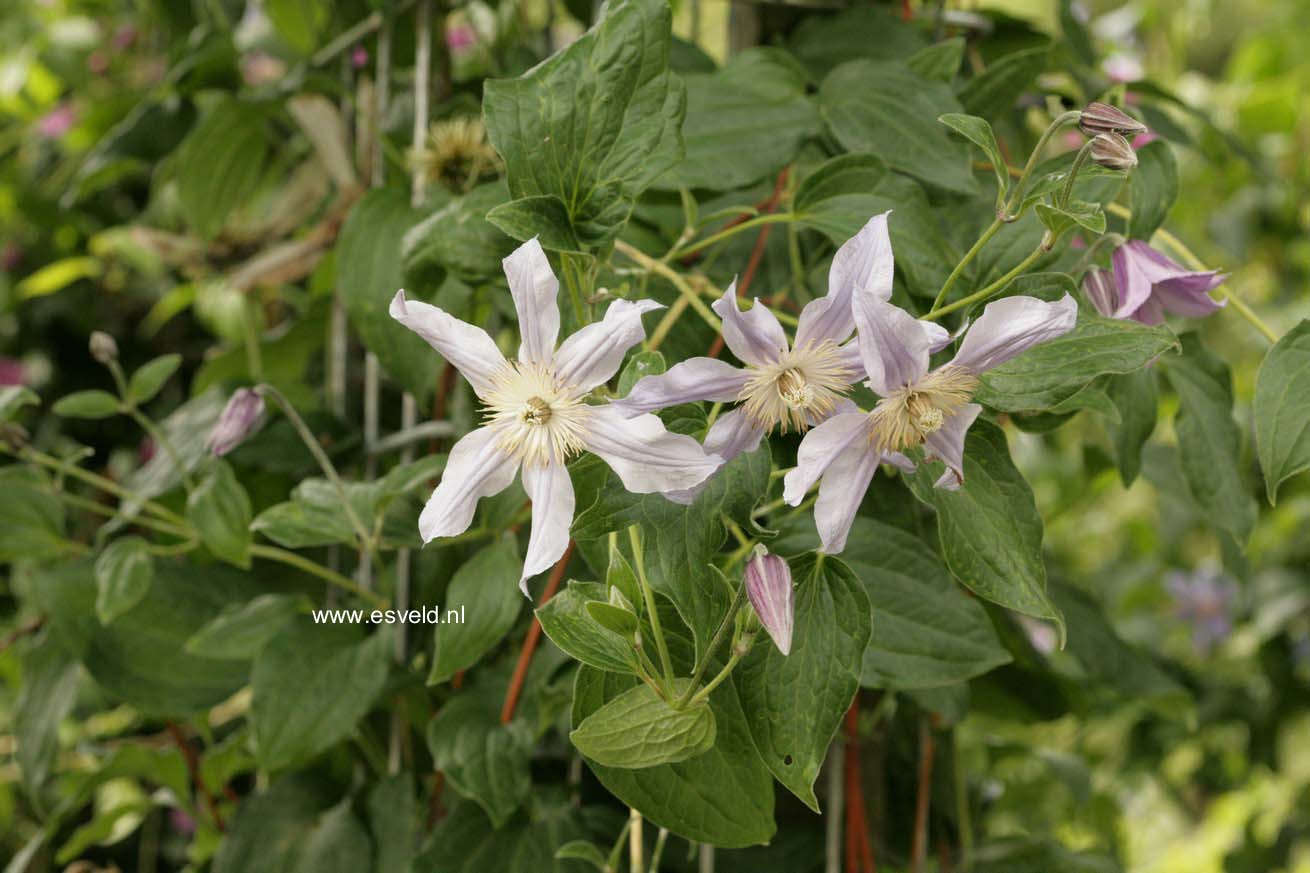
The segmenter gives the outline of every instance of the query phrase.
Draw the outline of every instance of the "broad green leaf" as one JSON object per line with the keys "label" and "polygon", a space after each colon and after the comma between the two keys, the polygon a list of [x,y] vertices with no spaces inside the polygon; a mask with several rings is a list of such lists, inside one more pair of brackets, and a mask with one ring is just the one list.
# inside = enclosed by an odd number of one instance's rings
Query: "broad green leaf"
{"label": "broad green leaf", "polygon": [[105,391],[95,389],[80,391],[67,395],[54,403],[52,410],[56,415],[73,418],[92,419],[101,419],[118,414],[122,411],[122,404],[116,396]]}
{"label": "broad green leaf", "polygon": [[609,589],[617,589],[627,600],[631,604],[638,604],[643,600],[639,582],[633,569],[618,544],[616,536],[610,545],[605,585],[611,596],[613,592]]}
{"label": "broad green leaf", "polygon": [[795,589],[795,622],[791,652],[786,656],[760,639],[731,675],[761,758],[778,780],[816,813],[820,806],[812,788],[832,739],[859,686],[862,660],[870,638],[870,606],[861,583],[841,560],[809,553],[791,561]]}
{"label": "broad green leaf", "polygon": [[1258,371],[1254,401],[1255,436],[1258,455],[1270,503],[1274,502],[1279,486],[1288,478],[1310,468],[1310,320],[1303,320],[1279,340],[1267,354]]}
{"label": "broad green leaf", "polygon": [[[515,198],[553,198],[562,208],[572,234],[585,249],[609,244],[626,224],[636,197],[654,180],[680,159],[683,150],[680,129],[687,99],[681,81],[668,71],[671,12],[664,0],[612,0],[603,7],[596,24],[573,43],[516,79],[488,80],[483,87],[483,109],[489,137],[504,161],[510,193]],[[519,238],[525,228],[496,223]]]}
{"label": "broad green leaf", "polygon": [[658,375],[666,372],[666,363],[662,353],[657,351],[649,352],[641,351],[630,356],[619,376],[617,395],[624,398],[636,383],[646,376]]}
{"label": "broad green leaf", "polygon": [[57,260],[44,265],[19,281],[15,287],[19,297],[28,299],[45,296],[57,292],[79,280],[97,278],[104,272],[104,264],[99,258],[87,256],[75,256]]}
{"label": "broad green leaf", "polygon": [[300,598],[278,594],[264,594],[245,603],[232,604],[226,607],[187,640],[185,647],[189,653],[214,658],[246,660],[253,659],[262,647],[304,610]]}
{"label": "broad green leaf", "polygon": [[552,194],[522,197],[501,204],[488,211],[486,217],[489,222],[509,236],[517,240],[525,240],[536,237],[545,249],[560,252],[583,252],[586,248],[575,229],[567,207],[557,196]]}
{"label": "broad green leaf", "polygon": [[299,54],[308,55],[318,46],[319,39],[332,17],[332,4],[327,0],[266,0],[263,9],[281,37]]}
{"label": "broad green leaf", "polygon": [[959,92],[960,102],[970,114],[985,117],[994,117],[1012,109],[1023,91],[1029,87],[1046,67],[1050,51],[1048,44],[1012,53],[990,63],[982,74],[968,81]]}
{"label": "broad green leaf", "polygon": [[354,205],[345,221],[336,247],[337,287],[350,319],[368,350],[375,354],[386,371],[422,402],[433,390],[442,360],[423,340],[390,317],[389,304],[404,281],[402,250],[404,236],[420,217],[409,206],[408,192],[397,188],[382,188],[370,192]]}
{"label": "broad green leaf", "polygon": [[1089,203],[1071,198],[1063,208],[1047,203],[1038,203],[1035,208],[1038,218],[1049,231],[1054,239],[1058,240],[1076,227],[1081,227],[1097,235],[1104,233],[1106,225],[1106,218],[1100,203]]}
{"label": "broad green leaf", "polygon": [[834,68],[846,62],[861,59],[895,60],[908,59],[927,45],[922,29],[904,21],[896,12],[883,6],[857,5],[834,14],[806,16],[796,28],[789,41],[790,52],[810,70],[813,81],[818,82]]}
{"label": "broad green leaf", "polygon": [[[570,733],[571,741],[585,757],[601,765],[626,769],[638,769],[679,762],[703,754],[715,744],[715,718],[708,702],[690,703],[679,710],[657,695],[649,686],[642,684],[625,691],[585,717]],[[672,694],[677,698],[686,692],[690,679],[680,679],[673,684]]]}
{"label": "broad green leaf", "polygon": [[[263,512],[252,522],[252,529],[288,548],[297,548],[355,542],[356,533],[336,485],[322,477],[302,480],[293,490],[290,501],[276,504]],[[344,482],[344,488],[356,516],[366,527],[371,527],[373,522],[393,498],[416,488],[440,472],[445,460],[440,456],[433,456],[411,464],[394,468],[383,479],[370,482]]]}
{"label": "broad green leaf", "polygon": [[856,234],[873,215],[890,210],[889,232],[896,255],[897,270],[912,293],[925,297],[932,297],[947,277],[950,263],[958,258],[943,238],[927,195],[917,183],[905,176],[889,171],[881,159],[870,155],[842,155],[825,162],[803,180],[796,193],[793,207],[799,223],[822,233],[838,246]]}
{"label": "broad green leaf", "polygon": [[998,204],[1003,200],[1009,186],[1007,164],[1001,152],[991,125],[983,118],[965,114],[952,113],[940,116],[938,120],[962,135],[979,147],[986,158],[992,165],[997,181],[997,198]]}
{"label": "broad green leaf", "polygon": [[27,793],[36,796],[50,774],[58,749],[58,730],[62,721],[70,713],[75,702],[79,672],[77,660],[46,635],[26,650],[21,659],[21,686],[12,716],[13,732],[19,744],[15,756]]}
{"label": "broad green leaf", "polygon": [[602,873],[610,869],[608,859],[602,849],[595,844],[584,840],[576,840],[565,844],[556,851],[555,858],[560,859],[572,859],[586,862]]}
{"label": "broad green leaf", "polygon": [[369,828],[374,840],[374,860],[371,873],[411,873],[411,863],[415,853],[414,836],[418,826],[417,817],[418,810],[413,777],[407,770],[378,781],[367,791],[366,806]]}
{"label": "broad green leaf", "polygon": [[174,165],[178,174],[177,196],[186,222],[202,237],[211,238],[217,235],[233,210],[248,200],[258,186],[268,149],[265,134],[265,120],[256,103],[225,97],[213,107],[191,131],[176,152]]}
{"label": "broad green leaf", "polygon": [[180,354],[167,354],[154,359],[141,367],[129,378],[128,395],[133,404],[141,405],[153,399],[167,380],[180,366],[182,358]]}
{"label": "broad green leaf", "polygon": [[25,386],[17,385],[0,386],[0,422],[5,422],[13,419],[20,409],[26,406],[35,406],[40,404],[40,398],[35,392]]}
{"label": "broad green leaf", "polygon": [[[1101,375],[1130,373],[1139,370],[1177,345],[1177,338],[1165,327],[1151,327],[1132,321],[1105,318],[1084,310],[1079,312],[1076,327],[1067,334],[1039,345],[997,367],[982,374],[976,397],[979,402],[1001,412],[1044,411],[1071,397]],[[1062,274],[1045,274],[1051,287],[1072,293],[1072,281]],[[1040,275],[1025,279],[1040,285]]]}
{"label": "broad green leaf", "polygon": [[299,848],[298,858],[292,873],[342,873],[370,870],[373,854],[373,848],[368,832],[353,810],[351,798],[347,797],[319,817]]}
{"label": "broad green leaf", "polygon": [[964,483],[955,491],[933,487],[940,472],[939,464],[921,464],[908,481],[917,498],[937,509],[939,535],[946,564],[954,576],[981,597],[1016,611],[1056,622],[1063,643],[1064,619],[1046,592],[1046,570],[1042,552],[1043,526],[1031,489],[1012,461],[1004,432],[988,421],[975,421],[965,440]]}
{"label": "broad green leaf", "polygon": [[137,604],[148,592],[154,572],[153,561],[146,541],[135,535],[114,540],[96,559],[94,570],[97,586],[96,612],[101,622],[107,624]]}
{"label": "broad green leaf", "polygon": [[604,603],[606,595],[605,587],[599,583],[570,581],[566,588],[537,610],[536,614],[546,635],[561,649],[577,660],[601,670],[625,673],[635,673],[635,658],[631,645],[618,635],[596,623],[585,609],[589,603]]}
{"label": "broad green leaf", "polygon": [[1140,471],[1143,445],[1155,429],[1158,410],[1158,395],[1157,378],[1154,369],[1144,368],[1134,372],[1110,377],[1106,384],[1109,397],[1118,411],[1119,421],[1117,425],[1110,425],[1120,476],[1125,486],[1131,485]]}
{"label": "broad green leaf", "polygon": [[464,623],[435,624],[433,663],[428,678],[429,685],[445,682],[457,672],[473,665],[489,650],[503,639],[515,622],[524,600],[518,586],[522,563],[514,539],[507,537],[484,548],[462,565],[450,581],[443,608],[462,610]]}
{"label": "broad green leaf", "polygon": [[1164,140],[1156,140],[1137,150],[1138,166],[1130,172],[1130,202],[1132,214],[1129,222],[1128,233],[1130,237],[1149,241],[1155,232],[1162,224],[1179,194],[1179,181],[1177,165],[1170,144]]}
{"label": "broad green leaf", "polygon": [[[767,842],[774,836],[774,790],[769,771],[759,757],[732,683],[724,682],[709,697],[717,725],[714,746],[701,755],[680,762],[635,770],[607,767],[589,761],[589,766],[603,785],[622,802],[640,811],[649,821],[691,840],[707,842],[723,848],[738,848]],[[589,715],[638,684],[638,679],[583,666],[576,675],[571,723],[576,727]],[[675,662],[675,669],[685,673],[692,665]]]}
{"label": "broad green leaf", "polygon": [[502,271],[502,260],[512,252],[515,246],[514,240],[486,219],[488,211],[510,199],[504,182],[498,181],[478,186],[413,226],[404,236],[403,245],[404,274],[407,287],[422,289],[432,283],[422,280],[433,275],[435,271],[444,270],[464,281],[478,282],[499,277]]}
{"label": "broad green leaf", "polygon": [[209,472],[188,497],[186,513],[188,519],[195,528],[206,548],[217,557],[243,568],[250,566],[251,520],[252,509],[248,495],[227,463],[217,459],[213,464]]}
{"label": "broad green leaf", "polygon": [[902,63],[859,60],[843,64],[825,77],[819,91],[820,111],[832,135],[847,151],[871,153],[879,157],[891,168],[914,176],[925,184],[954,193],[973,194],[979,190],[969,165],[970,152],[967,144],[952,140],[935,119],[942,115],[962,112],[948,85],[920,77]]}
{"label": "broad green leaf", "polygon": [[268,791],[246,798],[242,803],[228,832],[219,844],[212,866],[213,873],[337,873],[357,873],[370,870],[369,838],[346,802],[332,806],[334,799],[326,795],[319,781],[305,773],[278,780]]}
{"label": "broad green leaf", "polygon": [[39,474],[23,466],[12,465],[0,469],[0,491],[4,496],[0,501],[0,562],[5,563],[27,559],[38,560],[56,557],[65,553],[69,548],[65,535],[65,509],[60,499],[45,486]]}
{"label": "broad green leaf", "polygon": [[175,559],[157,561],[149,589],[143,598],[109,624],[102,625],[96,615],[97,588],[91,561],[65,562],[42,573],[35,589],[58,639],[83,662],[87,670],[108,695],[153,716],[185,717],[223,702],[247,682],[247,664],[193,655],[184,650],[188,639],[229,604],[247,601],[258,592],[247,576],[218,564],[196,565]]}
{"label": "broad green leaf", "polygon": [[926,79],[948,83],[954,79],[960,68],[967,42],[961,37],[952,37],[919,50],[909,57],[906,62],[910,69]]}
{"label": "broad green leaf", "polygon": [[585,608],[592,620],[609,630],[627,639],[633,639],[639,628],[639,620],[634,612],[609,602],[592,601],[587,603]]}
{"label": "broad green leaf", "polygon": [[480,804],[496,827],[502,827],[528,796],[531,789],[529,763],[532,751],[532,737],[522,720],[502,725],[494,708],[488,708],[483,700],[470,693],[452,699],[427,726],[427,742],[436,770],[443,772],[456,791]]}
{"label": "broad green leaf", "polygon": [[250,717],[257,757],[262,768],[277,770],[308,760],[349,735],[368,711],[385,684],[390,663],[391,639],[387,632],[363,636],[358,628],[346,625],[314,623],[309,617],[298,617],[259,651],[251,675],[252,696]]}
{"label": "broad green leaf", "polygon": [[591,836],[594,823],[588,814],[591,810],[545,804],[530,820],[525,816],[515,817],[502,827],[496,828],[478,805],[471,802],[459,802],[440,821],[413,863],[415,873],[576,873],[588,873],[589,867],[575,860],[556,860],[557,849],[571,842]]}
{"label": "broad green leaf", "polygon": [[1183,470],[1191,493],[1211,524],[1232,534],[1240,544],[1245,542],[1255,522],[1255,504],[1243,481],[1240,467],[1242,435],[1232,416],[1233,399],[1231,378],[1227,364],[1203,347],[1197,334],[1189,332],[1181,337],[1183,355],[1166,359],[1165,371],[1179,399],[1179,408],[1174,424]]}
{"label": "broad green leaf", "polygon": [[725,67],[711,74],[686,76],[687,110],[682,132],[686,151],[683,160],[656,182],[656,187],[667,189],[682,187],[723,191],[741,188],[775,173],[793,159],[803,140],[817,132],[820,122],[816,108],[805,93],[804,73],[790,57],[777,48],[755,47],[733,57]]}
{"label": "broad green leaf", "polygon": [[[190,472],[211,458],[206,441],[226,403],[226,394],[216,389],[211,389],[199,394],[179,407],[158,423],[177,453],[184,469]],[[156,451],[150,461],[130,475],[124,483],[133,493],[133,497],[124,500],[120,509],[122,518],[132,518],[140,509],[139,499],[151,499],[167,492],[181,483],[181,472],[168,451]]]}

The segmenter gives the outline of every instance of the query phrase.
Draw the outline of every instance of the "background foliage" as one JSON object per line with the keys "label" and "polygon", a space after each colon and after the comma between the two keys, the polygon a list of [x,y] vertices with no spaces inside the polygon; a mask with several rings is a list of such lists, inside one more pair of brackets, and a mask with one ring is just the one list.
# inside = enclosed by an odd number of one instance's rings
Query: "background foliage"
{"label": "background foliage", "polygon": [[[55,0],[7,7],[0,20],[0,410],[12,462],[1,467],[0,852],[10,870],[423,871],[603,869],[636,808],[665,869],[778,870],[866,869],[860,833],[884,870],[1310,871],[1310,483],[1306,469],[1307,170],[1305,3],[916,3],[827,7],[661,2],[433,4],[431,80],[424,89],[415,3]],[[930,475],[876,478],[843,558],[815,567],[813,523],[781,505],[773,469],[794,464],[794,437],[738,459],[691,509],[621,493],[592,458],[574,463],[576,551],[564,577],[533,581],[544,638],[516,586],[529,514],[519,487],[484,502],[470,534],[420,550],[414,521],[452,441],[480,416],[468,386],[385,311],[398,286],[488,329],[508,350],[517,337],[499,261],[521,240],[539,234],[562,279],[565,322],[584,322],[607,296],[652,296],[670,305],[615,385],[715,346],[704,303],[735,276],[784,315],[825,290],[831,253],[873,214],[892,208],[898,302],[922,313],[994,213],[997,190],[1057,112],[1102,96],[1123,101],[1157,133],[1130,179],[1092,174],[1075,186],[1078,199],[1105,205],[1112,230],[1184,243],[1282,338],[1277,349],[1234,310],[1156,331],[1083,315],[1078,333],[989,374],[978,398],[994,413],[971,434],[968,461],[996,487],[934,493]],[[760,643],[711,700],[715,744],[695,757],[638,770],[602,762],[604,743],[569,731],[633,684],[630,649],[588,610],[644,557],[679,672],[687,673],[730,600],[711,563],[740,577],[740,533],[791,559],[798,588],[797,649],[786,659]],[[280,412],[226,460],[211,459],[203,443],[231,391],[261,381],[279,389],[347,480],[344,499]],[[401,602],[464,608],[467,624],[401,628],[315,624],[309,609]],[[1007,273],[1032,250],[1044,228],[1031,210],[973,260],[952,300]],[[1024,294],[1069,291],[1089,251],[1062,244],[1015,284]],[[998,138],[995,157],[937,121],[943,113],[985,117]],[[87,351],[93,329],[118,339],[123,388]],[[1066,169],[1082,138],[1056,136],[1040,175]],[[667,412],[670,428],[699,433],[709,405]],[[640,522],[643,556],[618,535]]]}

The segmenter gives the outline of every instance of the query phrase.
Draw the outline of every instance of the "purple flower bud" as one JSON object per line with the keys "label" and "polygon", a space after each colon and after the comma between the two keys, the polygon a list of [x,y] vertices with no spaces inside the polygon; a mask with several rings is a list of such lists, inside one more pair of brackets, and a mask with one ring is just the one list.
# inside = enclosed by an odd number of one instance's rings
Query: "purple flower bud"
{"label": "purple flower bud", "polygon": [[254,432],[262,417],[265,405],[262,396],[252,390],[243,388],[236,391],[229,400],[208,438],[206,445],[215,456],[222,456],[232,451]]}
{"label": "purple flower bud", "polygon": [[1133,136],[1147,132],[1147,127],[1118,108],[1102,102],[1092,102],[1082,111],[1078,126],[1089,138],[1104,133],[1111,133],[1126,136]]}
{"label": "purple flower bud", "polygon": [[1083,286],[1085,294],[1094,307],[1103,317],[1114,317],[1119,305],[1119,291],[1113,275],[1109,270],[1093,269],[1084,277]]}
{"label": "purple flower bud", "polygon": [[758,546],[755,553],[746,566],[744,583],[748,597],[764,628],[769,634],[780,652],[785,656],[790,652],[794,625],[794,597],[791,572],[787,562],[776,555],[769,554],[762,546]]}
{"label": "purple flower bud", "polygon": [[101,331],[94,331],[89,337],[89,347],[92,357],[101,364],[108,364],[112,361],[117,360],[119,352],[115,339],[110,335]]}
{"label": "purple flower bud", "polygon": [[1098,164],[1109,169],[1124,171],[1130,170],[1137,166],[1138,162],[1137,156],[1130,143],[1122,135],[1115,133],[1099,133],[1092,139],[1091,144],[1090,156]]}

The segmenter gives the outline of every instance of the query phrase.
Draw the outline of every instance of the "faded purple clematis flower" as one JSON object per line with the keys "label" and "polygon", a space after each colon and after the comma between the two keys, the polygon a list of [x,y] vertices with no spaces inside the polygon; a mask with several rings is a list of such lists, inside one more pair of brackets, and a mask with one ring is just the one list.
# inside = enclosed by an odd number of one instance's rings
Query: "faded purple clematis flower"
{"label": "faded purple clematis flower", "polygon": [[1231,578],[1214,568],[1201,568],[1192,572],[1172,571],[1166,577],[1166,589],[1174,603],[1175,614],[1191,626],[1194,645],[1202,652],[1207,652],[1229,635],[1233,627],[1233,609],[1237,594],[1237,586]]}
{"label": "faded purple clematis flower", "polygon": [[223,456],[235,449],[256,430],[262,418],[265,408],[264,398],[254,390],[242,388],[233,393],[208,438],[206,444],[214,456]]}
{"label": "faded purple clematis flower", "polygon": [[1071,295],[1053,303],[1022,295],[991,302],[966,332],[953,361],[929,371],[929,356],[937,335],[913,315],[872,294],[856,293],[853,302],[858,344],[870,388],[881,398],[872,412],[854,411],[837,414],[807,433],[798,451],[798,464],[784,479],[784,500],[797,506],[816,481],[820,483],[814,518],[825,552],[841,552],[860,503],[879,464],[887,462],[909,471],[915,466],[903,451],[922,444],[926,459],[941,459],[947,468],[935,487],[955,489],[963,482],[964,437],[982,408],[971,401],[982,374],[1036,345],[1067,333],[1075,325],[1077,306]]}
{"label": "faded purple clematis flower", "polygon": [[642,314],[663,306],[653,301],[615,300],[601,321],[586,326],[556,346],[560,317],[556,299],[560,286],[539,243],[534,238],[521,246],[502,262],[518,316],[521,338],[517,360],[506,360],[488,333],[426,303],[406,300],[403,289],[392,299],[391,315],[426,341],[462,373],[486,407],[485,424],[460,439],[451,450],[443,477],[420,516],[419,529],[424,541],[457,535],[469,528],[478,500],[508,488],[521,468],[523,485],[533,505],[531,532],[520,584],[526,594],[526,580],[554,564],[566,551],[574,508],[574,493],[565,462],[585,450],[602,457],[631,493],[648,493],[691,488],[709,476],[722,462],[690,437],[669,433],[654,414],[629,418],[610,404],[588,405],[587,396],[616,373],[628,349],[643,339]]}
{"label": "faded purple clematis flower", "polygon": [[[750,310],[740,311],[734,283],[712,307],[722,319],[724,343],[746,365],[742,368],[714,358],[697,357],[678,363],[662,374],[643,378],[614,407],[632,415],[691,401],[740,402],[740,406],[719,416],[706,436],[705,448],[727,460],[756,449],[762,437],[774,429],[804,431],[840,411],[855,409],[843,395],[864,376],[859,350],[849,339],[855,327],[850,304],[857,292],[885,301],[891,298],[894,264],[887,224],[889,212],[873,217],[858,234],[837,250],[829,273],[828,294],[807,304],[801,313],[794,341],[790,343],[775,315],[757,300]],[[938,346],[949,340],[946,330],[924,322],[922,327]],[[687,495],[669,495],[682,501]]]}
{"label": "faded purple clematis flower", "polygon": [[757,546],[755,553],[746,565],[744,576],[747,596],[762,624],[783,656],[789,655],[794,629],[794,593],[790,568],[783,558],[769,553],[763,546]]}
{"label": "faded purple clematis flower", "polygon": [[1084,279],[1084,290],[1091,303],[1102,315],[1119,319],[1131,319],[1150,325],[1162,324],[1165,311],[1187,317],[1204,317],[1223,307],[1226,301],[1212,299],[1208,293],[1225,281],[1227,275],[1214,271],[1190,271],[1140,240],[1130,240],[1116,250],[1112,257],[1113,272],[1092,269]]}

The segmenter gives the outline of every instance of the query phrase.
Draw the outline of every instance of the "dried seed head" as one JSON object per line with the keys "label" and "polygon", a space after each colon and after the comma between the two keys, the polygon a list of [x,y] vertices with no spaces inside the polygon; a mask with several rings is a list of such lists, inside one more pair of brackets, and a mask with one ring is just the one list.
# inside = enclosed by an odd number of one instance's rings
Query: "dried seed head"
{"label": "dried seed head", "polygon": [[1092,102],[1082,111],[1079,121],[1079,128],[1091,138],[1099,134],[1108,133],[1118,134],[1122,136],[1132,136],[1147,132],[1147,127],[1118,108],[1102,102]]}

